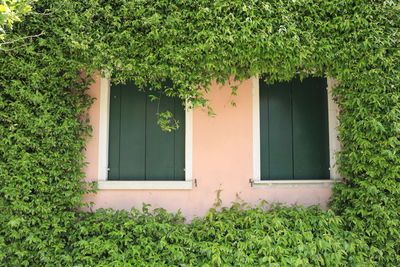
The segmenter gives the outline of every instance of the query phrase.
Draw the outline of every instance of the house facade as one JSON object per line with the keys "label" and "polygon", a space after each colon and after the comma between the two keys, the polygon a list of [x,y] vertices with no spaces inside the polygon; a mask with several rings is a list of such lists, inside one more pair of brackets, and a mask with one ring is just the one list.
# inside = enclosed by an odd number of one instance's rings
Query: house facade
{"label": "house facade", "polygon": [[[331,96],[331,90],[337,82],[333,79],[310,78],[271,85],[265,84],[263,80],[255,77],[242,82],[232,82],[238,86],[237,96],[232,96],[230,85],[213,84],[207,96],[217,116],[210,116],[205,109],[184,110],[177,101],[161,99],[159,103],[151,101],[132,84],[113,86],[109,78],[96,77],[88,93],[96,99],[89,113],[94,137],[88,142],[85,160],[89,163],[85,170],[87,181],[98,181],[99,192],[89,195],[84,200],[93,202],[95,208],[129,209],[134,206],[140,208],[143,203],[151,204],[153,208],[162,207],[173,213],[180,209],[185,217],[203,216],[219,197],[225,207],[233,202],[242,201],[254,205],[262,200],[287,204],[313,205],[318,204],[326,208],[333,184],[340,179],[335,166],[335,154],[341,149],[337,139],[338,109]],[[163,109],[174,111],[181,125],[177,131],[166,133],[161,131],[156,123],[155,114]],[[237,106],[232,106],[232,100]]]}

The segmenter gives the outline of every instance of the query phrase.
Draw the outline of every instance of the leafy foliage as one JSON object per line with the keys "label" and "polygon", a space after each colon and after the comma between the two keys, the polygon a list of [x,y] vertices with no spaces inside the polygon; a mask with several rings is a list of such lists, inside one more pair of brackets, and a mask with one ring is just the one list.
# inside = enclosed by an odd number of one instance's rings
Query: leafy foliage
{"label": "leafy foliage", "polygon": [[363,240],[359,240],[355,234],[341,229],[341,219],[330,211],[323,211],[318,208],[305,208],[301,207],[287,208],[276,206],[267,211],[263,206],[245,209],[238,203],[229,208],[223,208],[222,211],[211,210],[204,219],[195,219],[191,224],[183,224],[183,218],[178,214],[169,214],[160,208],[151,213],[148,206],[144,206],[143,212],[134,209],[130,212],[124,211],[102,210],[92,213],[85,213],[68,237],[68,244],[72,244],[67,250],[69,264],[88,266],[101,265],[170,266],[184,265],[193,266],[246,266],[263,265],[280,266],[284,265],[297,266],[312,265],[316,266],[365,265],[374,263],[369,256],[369,247]]}
{"label": "leafy foliage", "polygon": [[4,0],[0,1],[0,37],[1,39],[1,34],[5,32],[5,28],[8,27],[8,28],[12,27],[13,23],[16,21],[20,21],[20,17],[30,11],[32,7],[31,8],[32,3],[36,1],[37,0]]}
{"label": "leafy foliage", "polygon": [[[185,255],[187,262],[222,264],[250,262],[288,262],[301,265],[332,263],[335,256],[345,264],[374,262],[379,265],[395,266],[400,264],[400,62],[400,7],[397,1],[338,0],[262,1],[188,0],[166,1],[136,0],[116,1],[94,0],[83,1],[43,0],[36,3],[34,12],[29,12],[21,23],[15,23],[5,40],[16,40],[0,52],[0,172],[0,261],[13,265],[55,265],[76,260],[84,264],[107,262],[105,255],[131,255],[135,252],[120,252],[116,234],[105,226],[103,236],[76,236],[80,227],[99,232],[85,225],[92,220],[98,221],[94,226],[100,227],[102,221],[117,220],[117,229],[144,220],[153,220],[155,229],[169,229],[199,242],[165,248],[178,251],[164,263],[180,262],[180,255]],[[342,146],[338,162],[344,183],[335,187],[331,206],[337,215],[312,209],[282,209],[257,216],[255,210],[215,213],[186,227],[173,223],[160,227],[157,217],[127,214],[122,212],[80,214],[76,211],[84,194],[92,190],[82,183],[83,151],[90,128],[84,115],[92,101],[85,93],[94,70],[109,70],[116,84],[130,79],[139,85],[159,91],[168,79],[173,86],[161,89],[165,95],[177,96],[194,106],[208,105],[204,95],[211,81],[228,82],[233,74],[237,81],[266,72],[268,82],[288,80],[297,74],[335,77],[341,83],[334,93],[340,108],[340,139]],[[247,218],[281,221],[284,228],[270,228],[262,234],[262,222],[247,225],[261,236],[258,240],[250,240],[251,233],[240,227]],[[202,226],[223,231],[235,242],[222,243],[223,235],[200,231]],[[283,250],[261,250],[262,257],[255,258],[253,249],[272,244]],[[316,241],[309,243],[301,233],[311,231],[307,224],[317,228],[312,233]],[[96,238],[105,240],[98,251],[94,249]],[[150,247],[162,246],[151,241],[151,236],[144,235]],[[77,252],[85,246],[94,253]],[[268,242],[268,230],[277,235]],[[238,233],[243,229],[245,239],[240,239]],[[82,238],[82,243],[76,243],[74,238]],[[111,250],[105,254],[103,245]],[[103,238],[112,235],[111,242]],[[330,223],[318,225],[319,220]],[[177,238],[173,244],[184,242]],[[302,245],[297,247],[291,238]],[[298,253],[297,258],[289,253]],[[296,224],[299,219],[305,223]]]}

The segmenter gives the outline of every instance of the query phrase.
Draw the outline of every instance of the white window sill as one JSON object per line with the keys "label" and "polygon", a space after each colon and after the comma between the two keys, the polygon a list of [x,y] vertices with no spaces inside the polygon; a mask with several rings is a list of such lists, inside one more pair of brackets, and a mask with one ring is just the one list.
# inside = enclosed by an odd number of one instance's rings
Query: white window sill
{"label": "white window sill", "polygon": [[98,181],[98,189],[119,190],[141,190],[139,189],[146,190],[188,190],[192,189],[192,181],[191,180],[187,181]]}
{"label": "white window sill", "polygon": [[254,188],[305,188],[326,187],[331,187],[336,183],[341,181],[339,180],[332,179],[330,180],[253,180],[252,183]]}

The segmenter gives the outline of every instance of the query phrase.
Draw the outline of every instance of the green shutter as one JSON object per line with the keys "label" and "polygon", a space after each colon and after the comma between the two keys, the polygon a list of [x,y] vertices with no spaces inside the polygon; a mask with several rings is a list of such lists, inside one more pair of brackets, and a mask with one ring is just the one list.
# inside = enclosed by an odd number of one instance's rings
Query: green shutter
{"label": "green shutter", "polygon": [[261,142],[261,175],[264,180],[273,179],[282,179],[286,180],[295,179],[329,179],[329,157],[326,79],[318,78],[309,78],[302,81],[298,79],[283,83],[277,83],[273,85],[267,85],[264,81],[260,80],[260,120]]}
{"label": "green shutter", "polygon": [[[109,154],[109,180],[184,180],[184,176],[185,124],[184,120],[185,116],[184,108],[181,104],[180,100],[162,96],[160,101],[151,102],[147,94],[138,90],[133,84],[112,86],[111,90],[110,109]],[[163,112],[167,110],[174,112],[175,117],[180,121],[180,129],[170,132],[163,132],[157,122],[157,112]]]}
{"label": "green shutter", "polygon": [[262,134],[261,136],[262,158],[263,163],[261,167],[262,174],[267,177],[272,177],[275,179],[293,179],[292,162],[292,115],[290,107],[291,105],[291,88],[289,83],[277,84],[267,87],[263,82],[260,87],[261,111],[262,111],[260,115]]}
{"label": "green shutter", "polygon": [[328,124],[327,89],[326,79],[318,78],[310,78],[302,81],[298,80],[293,81],[292,93],[293,97],[293,159],[294,179],[320,179],[329,178],[329,133]]}
{"label": "green shutter", "polygon": [[120,115],[121,105],[121,86],[114,86],[111,88],[110,99],[110,107],[109,138],[109,171],[108,175],[110,180],[119,180],[120,174],[119,164],[120,158],[120,135],[121,119]]}
{"label": "green shutter", "polygon": [[146,149],[144,141],[146,137],[146,133],[145,129],[146,125],[145,112],[147,98],[145,94],[141,93],[134,88],[127,86],[121,86],[120,88],[121,94],[120,107],[115,107],[120,110],[120,128],[114,130],[119,131],[119,137],[120,141],[119,146],[119,170],[120,173],[119,180],[141,180],[145,175],[145,157]]}

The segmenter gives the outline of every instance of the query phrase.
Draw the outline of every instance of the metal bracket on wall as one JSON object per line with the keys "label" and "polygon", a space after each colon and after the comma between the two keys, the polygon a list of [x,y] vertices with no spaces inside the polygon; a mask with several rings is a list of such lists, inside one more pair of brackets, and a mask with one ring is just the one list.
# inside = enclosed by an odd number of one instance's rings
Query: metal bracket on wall
{"label": "metal bracket on wall", "polygon": [[249,181],[249,182],[251,185],[252,188],[254,184],[254,179],[250,178]]}

